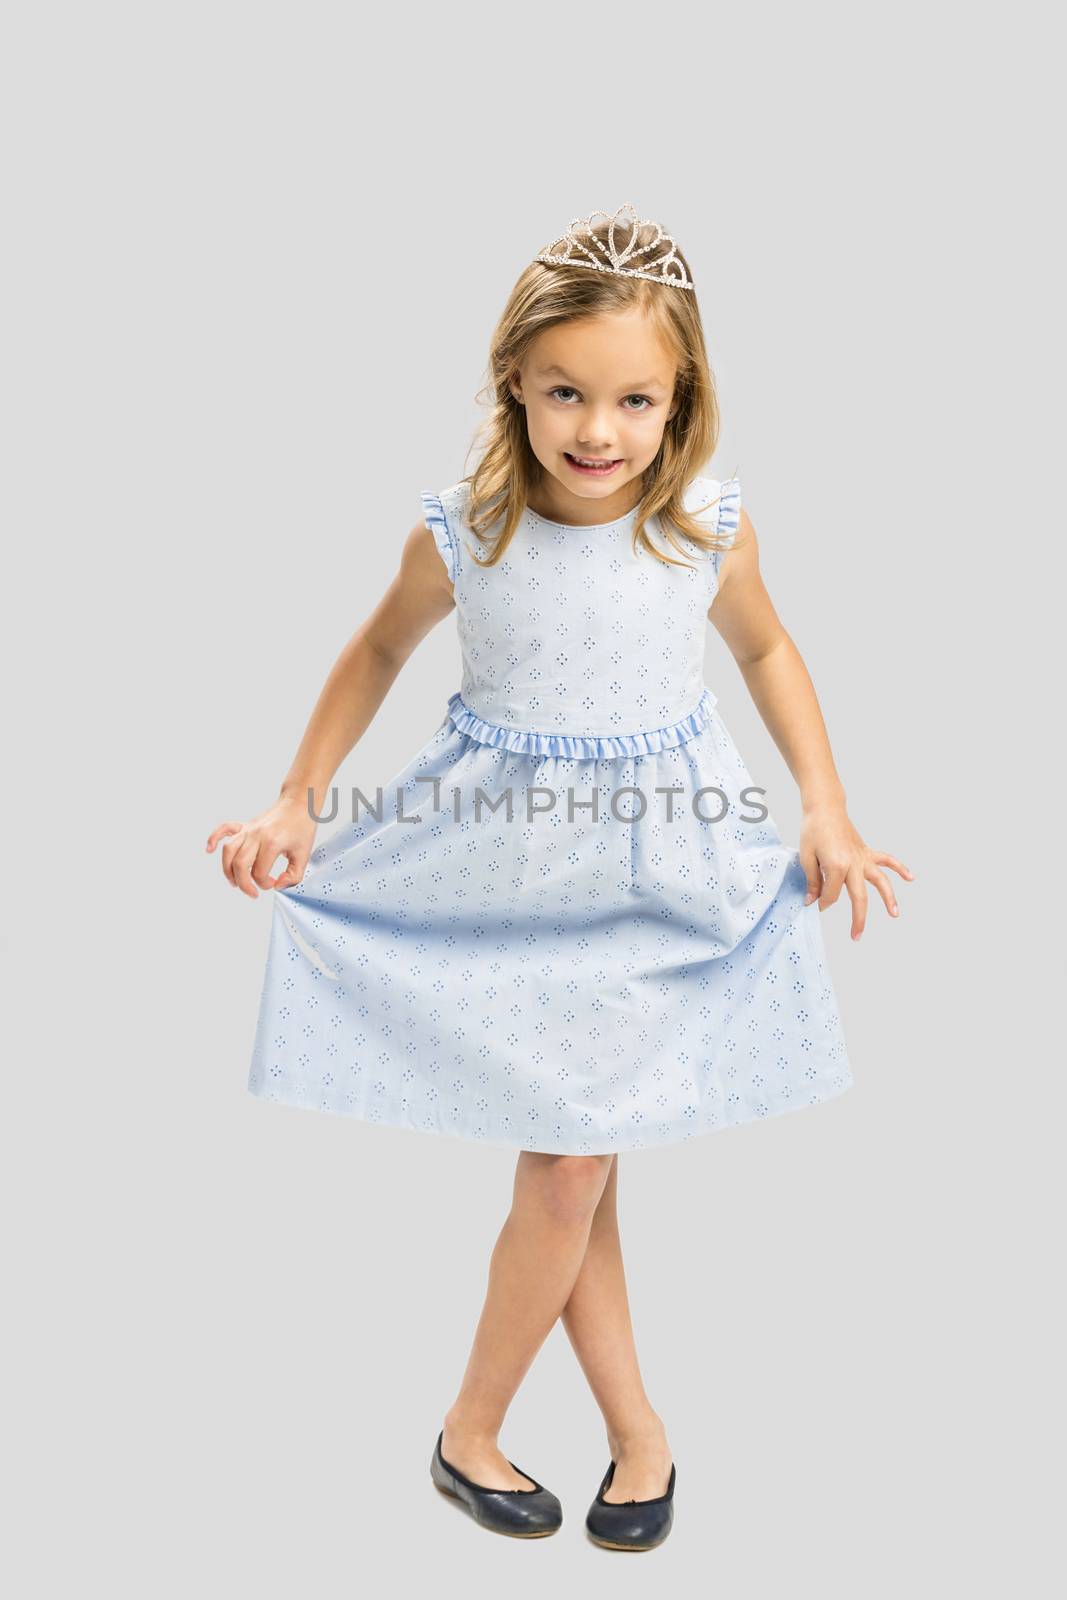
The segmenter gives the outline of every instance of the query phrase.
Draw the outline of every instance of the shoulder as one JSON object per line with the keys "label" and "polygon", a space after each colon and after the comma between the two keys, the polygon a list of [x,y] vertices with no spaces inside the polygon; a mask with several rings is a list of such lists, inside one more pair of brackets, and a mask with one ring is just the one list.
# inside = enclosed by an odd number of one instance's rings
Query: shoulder
{"label": "shoulder", "polygon": [[445,554],[447,550],[438,533],[425,518],[420,518],[408,531],[401,546],[399,561],[399,577],[402,582],[409,582],[421,586],[428,584],[432,587],[441,587],[451,598],[453,582]]}
{"label": "shoulder", "polygon": [[690,480],[683,497],[684,509],[712,532],[733,537],[738,528],[741,511],[741,498],[740,481],[737,475],[722,479],[706,475],[699,475]]}
{"label": "shoulder", "polygon": [[461,527],[465,523],[470,501],[470,482],[462,481],[435,492],[423,491],[422,496],[424,510],[431,525],[435,518],[443,523],[453,538],[457,538]]}
{"label": "shoulder", "polygon": [[440,491],[440,497],[447,513],[457,521],[461,521],[465,518],[470,502],[470,481],[462,480]]}
{"label": "shoulder", "polygon": [[715,602],[726,591],[740,603],[753,594],[755,586],[762,584],[759,561],[759,550],[755,529],[746,511],[742,507],[738,516],[738,525],[728,546],[715,554],[716,583],[715,588]]}
{"label": "shoulder", "polygon": [[462,537],[469,500],[469,483],[459,482],[439,491],[421,490],[422,520],[417,531],[423,536],[417,541],[428,549],[435,548],[439,561],[443,564],[450,582],[456,584],[462,569]]}

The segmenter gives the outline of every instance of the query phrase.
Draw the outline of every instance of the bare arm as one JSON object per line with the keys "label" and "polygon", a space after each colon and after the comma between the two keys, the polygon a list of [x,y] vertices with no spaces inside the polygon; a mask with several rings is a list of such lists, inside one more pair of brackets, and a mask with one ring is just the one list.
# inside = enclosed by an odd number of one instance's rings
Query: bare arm
{"label": "bare arm", "polygon": [[852,939],[859,939],[865,925],[867,906],[866,880],[874,883],[892,916],[900,914],[893,890],[881,866],[887,866],[910,880],[914,875],[890,854],[869,850],[847,815],[844,786],[835,765],[826,728],[812,682],[799,651],[780,620],[761,578],[756,530],[742,508],[738,538],[721,560],[718,590],[707,616],[732,652],[759,713],[800,789],[804,816],[799,855],[808,877],[807,903],[818,897],[821,910],[836,901],[843,885],[852,899]]}
{"label": "bare arm", "polygon": [[[377,606],[358,627],[337,658],[320,693],[291,766],[281,784],[278,800],[249,823],[225,822],[213,831],[205,847],[210,854],[223,837],[222,868],[230,883],[257,899],[257,888],[283,888],[302,879],[317,827],[310,811],[322,812],[325,795],[340,764],[367,730],[404,663],[430,629],[454,609],[453,590],[430,529],[420,521],[408,534],[402,551],[399,569]],[[287,869],[271,879],[269,870],[280,854],[287,858]]]}
{"label": "bare arm", "polygon": [[799,651],[780,620],[762,580],[755,529],[745,510],[741,509],[738,541],[721,559],[719,589],[707,615],[732,652],[757,708],[796,782],[805,807],[826,799],[844,805],[844,788],[833,761],[829,740],[813,684]]}
{"label": "bare arm", "polygon": [[398,572],[378,604],[345,645],[326,680],[293,761],[281,787],[281,795],[296,795],[303,803],[308,789],[313,789],[316,811],[338,768],[372,722],[401,668],[425,635],[454,608],[452,587],[430,530],[421,522],[407,535]]}

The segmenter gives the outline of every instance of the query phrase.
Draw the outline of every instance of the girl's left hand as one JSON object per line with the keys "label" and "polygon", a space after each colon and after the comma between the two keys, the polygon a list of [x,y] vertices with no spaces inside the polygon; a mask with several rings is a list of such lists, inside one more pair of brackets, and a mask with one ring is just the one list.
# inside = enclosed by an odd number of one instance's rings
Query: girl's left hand
{"label": "girl's left hand", "polygon": [[899,916],[899,908],[891,885],[881,867],[890,868],[912,882],[915,874],[893,856],[869,848],[851,822],[843,805],[825,805],[805,810],[799,848],[800,860],[807,876],[808,890],[805,907],[818,897],[821,910],[836,902],[843,885],[847,888],[853,907],[851,935],[853,940],[859,939],[865,926],[868,900],[866,881],[874,883],[892,917]]}

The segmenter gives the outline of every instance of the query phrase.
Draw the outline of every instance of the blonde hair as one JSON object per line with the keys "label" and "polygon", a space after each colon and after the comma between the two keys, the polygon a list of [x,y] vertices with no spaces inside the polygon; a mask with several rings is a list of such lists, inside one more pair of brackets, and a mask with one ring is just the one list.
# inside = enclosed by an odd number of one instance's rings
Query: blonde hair
{"label": "blonde hair", "polygon": [[[492,412],[479,434],[485,446],[476,469],[460,481],[470,485],[468,524],[488,554],[477,558],[486,567],[500,562],[521,519],[530,489],[538,484],[544,472],[530,445],[524,408],[512,393],[509,378],[523,365],[534,339],[548,328],[567,322],[639,308],[644,310],[678,361],[673,414],[667,422],[657,456],[644,473],[644,494],[638,506],[633,538],[634,551],[643,548],[670,565],[688,565],[663,554],[647,535],[646,522],[656,514],[670,546],[685,553],[673,535],[675,528],[706,552],[727,547],[728,539],[712,533],[683,506],[684,489],[714,452],[719,435],[719,410],[695,292],[611,272],[532,261],[517,280],[491,337],[487,382],[477,395],[488,399]],[[638,245],[654,243],[656,228],[645,223],[640,230]],[[495,539],[487,533],[501,518],[504,523]],[[605,219],[594,230],[606,238],[609,224]],[[677,253],[689,277],[693,276],[680,249]]]}

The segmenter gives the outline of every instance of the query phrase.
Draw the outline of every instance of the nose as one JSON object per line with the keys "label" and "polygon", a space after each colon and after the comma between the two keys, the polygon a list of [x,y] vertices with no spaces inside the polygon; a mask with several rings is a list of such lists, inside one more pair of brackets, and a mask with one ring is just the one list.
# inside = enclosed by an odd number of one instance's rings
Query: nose
{"label": "nose", "polygon": [[581,452],[592,454],[607,450],[613,440],[613,430],[606,413],[599,410],[590,409],[582,413],[577,431],[577,442],[581,448]]}

